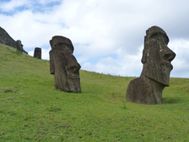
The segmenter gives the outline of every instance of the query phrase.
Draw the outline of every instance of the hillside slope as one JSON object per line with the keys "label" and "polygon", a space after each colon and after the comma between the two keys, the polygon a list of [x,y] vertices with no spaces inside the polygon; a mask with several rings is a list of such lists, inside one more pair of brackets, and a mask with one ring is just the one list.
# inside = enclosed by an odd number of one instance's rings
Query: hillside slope
{"label": "hillside slope", "polygon": [[143,142],[180,142],[189,141],[189,79],[171,79],[170,86],[164,90],[164,103],[160,105],[146,105],[130,103],[125,101],[125,92],[127,85],[131,78],[123,77],[116,77],[108,75],[104,75],[85,71],[81,71],[81,80],[82,94],[66,93],[55,90],[53,86],[53,77],[49,73],[49,62],[40,60],[16,52],[16,50],[0,44],[0,142],[31,142],[80,142]]}

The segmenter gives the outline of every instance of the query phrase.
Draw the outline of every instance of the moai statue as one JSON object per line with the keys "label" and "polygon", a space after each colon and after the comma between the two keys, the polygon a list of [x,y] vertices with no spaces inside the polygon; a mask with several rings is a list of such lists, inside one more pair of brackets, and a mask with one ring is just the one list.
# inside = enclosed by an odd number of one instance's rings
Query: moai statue
{"label": "moai statue", "polygon": [[18,52],[19,51],[23,53],[28,54],[23,48],[23,44],[22,44],[21,40],[16,40],[15,42],[15,46]]}
{"label": "moai statue", "polygon": [[142,59],[143,67],[143,69],[140,77],[133,80],[129,83],[126,95],[127,100],[133,102],[147,104],[158,104],[162,103],[162,92],[164,88],[165,87],[169,86],[170,72],[173,68],[171,61],[175,58],[176,54],[167,46],[169,41],[169,39],[165,31],[159,27],[155,26],[151,26],[146,32],[146,35],[144,39],[144,47]]}
{"label": "moai statue", "polygon": [[22,51],[23,51],[23,45],[21,41],[22,40],[17,40],[16,42],[16,46],[17,50]]}
{"label": "moai statue", "polygon": [[41,48],[37,47],[34,49],[34,53],[33,57],[36,58],[41,59]]}
{"label": "moai statue", "polygon": [[79,63],[78,63],[76,59],[73,55],[74,48],[70,39],[67,38],[62,36],[54,36],[50,41],[51,48],[52,48],[50,52],[49,51],[50,57],[50,73],[53,74],[54,74],[55,80],[55,88],[59,89],[66,92],[81,92],[80,83],[80,78],[79,71],[81,67]]}

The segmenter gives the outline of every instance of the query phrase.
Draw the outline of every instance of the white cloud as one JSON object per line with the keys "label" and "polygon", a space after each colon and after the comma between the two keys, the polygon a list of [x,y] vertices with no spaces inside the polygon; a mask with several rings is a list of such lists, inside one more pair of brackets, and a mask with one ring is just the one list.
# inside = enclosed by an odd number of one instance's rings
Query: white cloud
{"label": "white cloud", "polygon": [[5,12],[9,12],[12,11],[17,8],[20,7],[24,6],[28,4],[28,0],[11,0],[7,2],[3,1],[5,2],[0,2],[0,9]]}
{"label": "white cloud", "polygon": [[53,35],[63,35],[69,37],[73,42],[75,49],[74,53],[81,64],[82,68],[94,71],[122,75],[128,75],[139,76],[142,65],[140,61],[141,60],[142,48],[145,32],[146,29],[153,25],[157,25],[163,28],[168,34],[170,38],[170,46],[177,54],[177,56],[173,62],[174,66],[172,73],[173,76],[182,76],[189,77],[189,74],[185,71],[188,70],[187,66],[183,67],[181,64],[185,63],[186,64],[189,60],[186,53],[180,51],[178,47],[181,47],[187,50],[188,44],[189,32],[187,23],[189,10],[187,7],[187,0],[175,0],[174,2],[171,0],[145,0],[139,1],[135,0],[131,1],[127,0],[105,0],[101,1],[97,0],[64,0],[60,3],[51,7],[51,10],[39,11],[33,11],[34,3],[37,3],[46,6],[50,3],[59,2],[59,0],[52,0],[47,2],[43,0],[37,1],[21,0],[19,4],[10,4],[15,0],[11,0],[9,4],[8,8],[4,7],[5,11],[7,11],[23,5],[27,6],[27,10],[18,11],[11,15],[0,14],[1,26],[8,31],[13,38],[22,40],[24,47],[29,53],[33,55],[32,51],[36,46],[43,48],[43,58],[48,59],[49,41]]}
{"label": "white cloud", "polygon": [[[118,57],[110,57],[108,56],[103,58],[97,62],[98,63],[93,64],[89,62],[83,63],[83,68],[88,69],[86,70],[94,71],[94,68],[96,72],[105,73],[107,73],[115,75],[133,76],[139,76],[142,68],[141,58],[142,56],[141,52],[139,52],[134,55],[126,54],[122,53],[116,54],[120,56]],[[142,50],[142,47],[141,47],[139,51]]]}
{"label": "white cloud", "polygon": [[169,45],[172,50],[177,54],[174,60],[173,59],[173,64],[174,68],[172,72],[173,77],[174,76],[185,77],[189,77],[189,68],[188,64],[189,60],[189,40],[176,39],[176,40],[171,41]]}

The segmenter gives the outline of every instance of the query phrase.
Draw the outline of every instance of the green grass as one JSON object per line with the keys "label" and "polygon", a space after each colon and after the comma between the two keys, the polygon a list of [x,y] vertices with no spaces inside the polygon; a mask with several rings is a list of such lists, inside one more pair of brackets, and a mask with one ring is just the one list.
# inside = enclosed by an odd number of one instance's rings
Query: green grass
{"label": "green grass", "polygon": [[55,90],[53,84],[54,79],[49,73],[49,62],[40,60],[18,53],[13,49],[0,44],[0,142],[189,142],[189,79],[171,78],[170,87],[166,88],[163,95],[164,103],[160,105],[146,105],[130,103],[125,101],[125,93],[128,82],[133,78],[123,77],[117,77],[113,76],[81,71],[81,78],[82,94],[66,93]]}

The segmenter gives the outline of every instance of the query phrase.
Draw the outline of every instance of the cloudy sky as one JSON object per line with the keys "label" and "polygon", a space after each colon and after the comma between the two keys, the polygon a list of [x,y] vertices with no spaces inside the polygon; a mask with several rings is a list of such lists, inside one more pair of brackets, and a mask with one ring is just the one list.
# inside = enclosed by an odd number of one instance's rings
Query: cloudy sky
{"label": "cloudy sky", "polygon": [[145,31],[151,26],[156,25],[162,27],[167,33],[170,39],[169,46],[177,55],[173,62],[174,68],[170,75],[174,77],[189,77],[189,15],[188,0],[108,0],[0,0],[0,26],[6,30],[15,40],[20,39],[24,45],[24,49],[29,52],[30,55],[33,55],[33,51],[35,47],[41,47],[43,51],[43,59],[49,59],[49,54],[48,53],[50,49],[49,41],[53,35],[62,35],[71,39],[75,48],[74,54],[81,65],[83,69],[103,73],[126,76],[139,76],[142,68],[141,58],[142,54]]}

